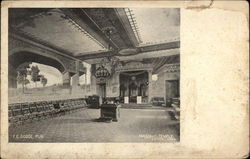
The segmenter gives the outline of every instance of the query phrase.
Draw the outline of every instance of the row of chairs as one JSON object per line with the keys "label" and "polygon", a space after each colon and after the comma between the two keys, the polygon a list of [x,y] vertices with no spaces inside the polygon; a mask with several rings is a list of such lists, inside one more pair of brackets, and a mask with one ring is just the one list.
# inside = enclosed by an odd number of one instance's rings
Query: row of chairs
{"label": "row of chairs", "polygon": [[58,116],[64,114],[68,112],[73,112],[77,110],[78,109],[83,108],[87,106],[85,99],[81,98],[83,99],[72,99],[53,101],[49,101],[33,102],[21,103],[9,104],[8,115],[9,120],[9,124],[18,124],[23,123],[27,121],[31,121],[49,118],[49,117],[53,117]]}

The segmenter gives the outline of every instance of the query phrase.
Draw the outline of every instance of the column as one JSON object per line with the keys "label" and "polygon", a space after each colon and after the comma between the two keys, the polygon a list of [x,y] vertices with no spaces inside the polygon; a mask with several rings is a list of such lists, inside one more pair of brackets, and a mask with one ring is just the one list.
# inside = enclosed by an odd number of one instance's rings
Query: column
{"label": "column", "polygon": [[11,88],[17,88],[17,70],[10,64],[9,63],[8,74],[8,87]]}
{"label": "column", "polygon": [[116,77],[117,87],[117,91],[116,89],[117,93],[116,96],[119,97],[120,95],[120,72],[116,72]]}
{"label": "column", "polygon": [[73,75],[72,78],[72,87],[73,89],[78,87],[79,81],[79,73],[77,73]]}
{"label": "column", "polygon": [[90,87],[91,93],[90,92],[91,95],[98,94],[97,90],[96,86],[97,87],[95,75],[94,77],[93,73],[90,74],[90,78],[91,82],[90,80],[90,85],[91,89]]}
{"label": "column", "polygon": [[72,81],[72,93],[74,94],[81,93],[77,90],[79,90],[79,82],[80,70],[80,66],[83,67],[81,62],[79,61],[77,61],[75,62],[76,66],[76,73],[72,75],[72,79],[71,77]]}
{"label": "column", "polygon": [[87,85],[87,70],[85,74],[85,79],[84,84]]}
{"label": "column", "polygon": [[152,96],[152,70],[148,70],[148,103],[150,103]]}
{"label": "column", "polygon": [[9,72],[8,79],[8,84],[9,88],[17,88],[17,75],[15,72],[11,71],[11,74],[9,70]]}
{"label": "column", "polygon": [[63,75],[63,86],[67,88],[71,87],[70,86],[70,77],[71,79],[70,74],[69,72],[64,72]]}

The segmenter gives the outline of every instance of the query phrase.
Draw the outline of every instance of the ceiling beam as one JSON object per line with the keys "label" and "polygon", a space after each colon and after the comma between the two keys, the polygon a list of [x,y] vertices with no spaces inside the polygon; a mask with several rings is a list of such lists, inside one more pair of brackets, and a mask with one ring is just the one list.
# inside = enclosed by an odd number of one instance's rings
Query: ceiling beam
{"label": "ceiling beam", "polygon": [[103,9],[103,10],[105,14],[110,20],[112,24],[117,30],[118,33],[128,48],[130,48],[138,46],[138,42],[130,25],[130,23],[126,14],[126,13],[123,8],[117,9],[113,9],[113,8],[111,9]]}
{"label": "ceiling beam", "polygon": [[[150,45],[137,47],[138,51],[138,53],[133,55],[143,54],[142,53],[157,51],[164,50],[168,50],[180,48],[180,41],[174,41],[176,42],[172,42],[159,44]],[[110,56],[114,56],[114,55],[119,57],[120,56],[124,56],[126,55],[121,55],[117,54],[117,52],[110,50],[112,51],[108,51],[104,52],[102,51],[97,53],[91,54],[89,54],[85,53],[85,55],[75,56],[76,57],[80,59],[80,60],[84,60],[96,58],[101,58]]]}
{"label": "ceiling beam", "polygon": [[130,40],[133,44],[134,48],[135,47],[139,45],[139,43],[131,26],[130,22],[124,9],[125,8],[117,8],[115,9],[117,16],[118,14],[119,19],[121,22],[124,28],[125,29]]}
{"label": "ceiling beam", "polygon": [[73,8],[63,8],[61,9],[65,15],[71,19],[81,27],[92,36],[105,47],[106,47],[108,50],[110,45],[116,51],[118,48],[114,42],[108,38],[105,34],[100,28],[88,15],[84,10],[85,9]]}
{"label": "ceiling beam", "polygon": [[157,44],[142,46],[138,47],[139,53],[149,52],[154,51],[166,50],[180,48],[180,41],[173,41],[175,42],[171,42],[165,43]]}
{"label": "ceiling beam", "polygon": [[85,60],[99,58],[101,58],[113,56],[117,55],[113,52],[115,51],[104,51],[102,52],[89,54],[77,56],[74,57],[76,58],[83,61]]}

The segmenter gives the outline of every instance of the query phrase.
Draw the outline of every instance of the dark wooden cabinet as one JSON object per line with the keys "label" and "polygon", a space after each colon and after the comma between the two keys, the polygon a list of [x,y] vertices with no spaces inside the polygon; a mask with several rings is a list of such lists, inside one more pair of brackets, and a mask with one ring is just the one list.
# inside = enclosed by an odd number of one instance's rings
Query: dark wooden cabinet
{"label": "dark wooden cabinet", "polygon": [[118,108],[116,104],[103,104],[100,106],[101,110],[101,118],[113,120],[111,121],[118,121]]}

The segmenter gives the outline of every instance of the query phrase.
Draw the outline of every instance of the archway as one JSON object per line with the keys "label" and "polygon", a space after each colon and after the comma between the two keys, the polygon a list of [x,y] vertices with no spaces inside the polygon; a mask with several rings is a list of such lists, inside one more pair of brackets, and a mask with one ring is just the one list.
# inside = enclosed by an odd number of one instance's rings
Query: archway
{"label": "archway", "polygon": [[18,52],[13,54],[9,56],[9,66],[8,70],[9,76],[8,74],[9,83],[9,87],[12,88],[16,88],[17,86],[17,68],[22,64],[27,62],[29,63],[34,62],[46,65],[51,66],[57,69],[62,73],[65,71],[65,68],[63,64],[59,60],[38,54],[30,52],[26,52],[22,51],[23,52]]}

